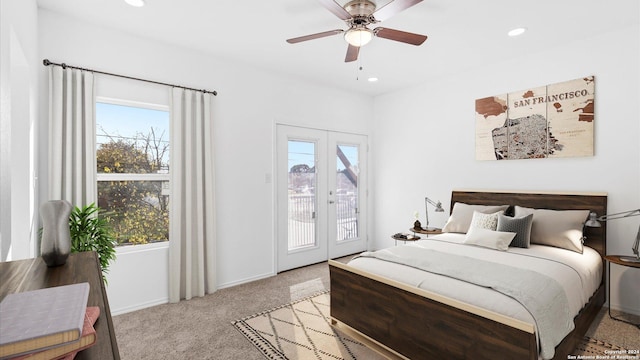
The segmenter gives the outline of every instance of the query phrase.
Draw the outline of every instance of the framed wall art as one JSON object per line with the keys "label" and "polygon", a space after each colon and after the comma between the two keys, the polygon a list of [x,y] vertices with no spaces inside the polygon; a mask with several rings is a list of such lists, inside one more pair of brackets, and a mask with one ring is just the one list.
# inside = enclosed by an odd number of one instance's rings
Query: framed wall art
{"label": "framed wall art", "polygon": [[593,75],[583,78],[484,98],[476,100],[475,108],[476,114],[476,160],[496,160],[593,156],[595,81]]}

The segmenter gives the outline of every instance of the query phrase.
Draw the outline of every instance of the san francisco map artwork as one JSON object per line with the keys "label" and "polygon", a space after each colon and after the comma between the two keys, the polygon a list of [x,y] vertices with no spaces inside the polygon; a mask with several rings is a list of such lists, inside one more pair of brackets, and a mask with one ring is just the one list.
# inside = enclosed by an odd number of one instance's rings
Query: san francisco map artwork
{"label": "san francisco map artwork", "polygon": [[476,99],[476,160],[493,160],[574,157],[593,156],[593,132],[595,85],[593,76],[480,99]]}

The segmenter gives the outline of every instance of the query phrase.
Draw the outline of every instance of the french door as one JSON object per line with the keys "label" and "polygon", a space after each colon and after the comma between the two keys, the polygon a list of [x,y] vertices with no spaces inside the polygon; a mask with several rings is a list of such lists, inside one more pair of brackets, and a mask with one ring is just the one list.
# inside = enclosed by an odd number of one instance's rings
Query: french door
{"label": "french door", "polygon": [[360,135],[282,125],[277,125],[276,137],[277,191],[277,238],[278,272],[362,251],[366,249],[366,181],[367,137]]}

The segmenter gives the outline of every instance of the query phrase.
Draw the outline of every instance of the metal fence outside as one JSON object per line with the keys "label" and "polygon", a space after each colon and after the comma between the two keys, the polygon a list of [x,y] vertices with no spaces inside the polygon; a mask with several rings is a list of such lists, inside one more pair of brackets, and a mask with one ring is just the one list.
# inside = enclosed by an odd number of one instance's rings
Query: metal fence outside
{"label": "metal fence outside", "polygon": [[[315,229],[316,219],[316,198],[314,194],[289,194],[288,201],[288,246],[290,250],[315,245],[316,241],[316,233]],[[337,195],[335,204],[336,208],[337,226],[336,240],[341,241],[358,237],[358,225],[357,196],[353,194],[347,194],[345,195]]]}

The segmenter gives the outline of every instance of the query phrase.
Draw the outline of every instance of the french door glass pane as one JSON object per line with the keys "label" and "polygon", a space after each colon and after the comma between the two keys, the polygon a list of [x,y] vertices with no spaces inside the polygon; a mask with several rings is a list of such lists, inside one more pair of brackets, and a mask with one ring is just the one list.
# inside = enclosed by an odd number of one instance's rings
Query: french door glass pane
{"label": "french door glass pane", "polygon": [[288,178],[288,249],[293,250],[316,245],[316,171],[315,167],[316,149],[316,143],[296,140],[288,140],[288,167],[289,171]]}
{"label": "french door glass pane", "polygon": [[336,210],[337,232],[337,240],[339,241],[358,238],[358,153],[358,147],[353,145],[338,145],[336,148],[337,156],[336,160],[337,168],[336,191]]}

